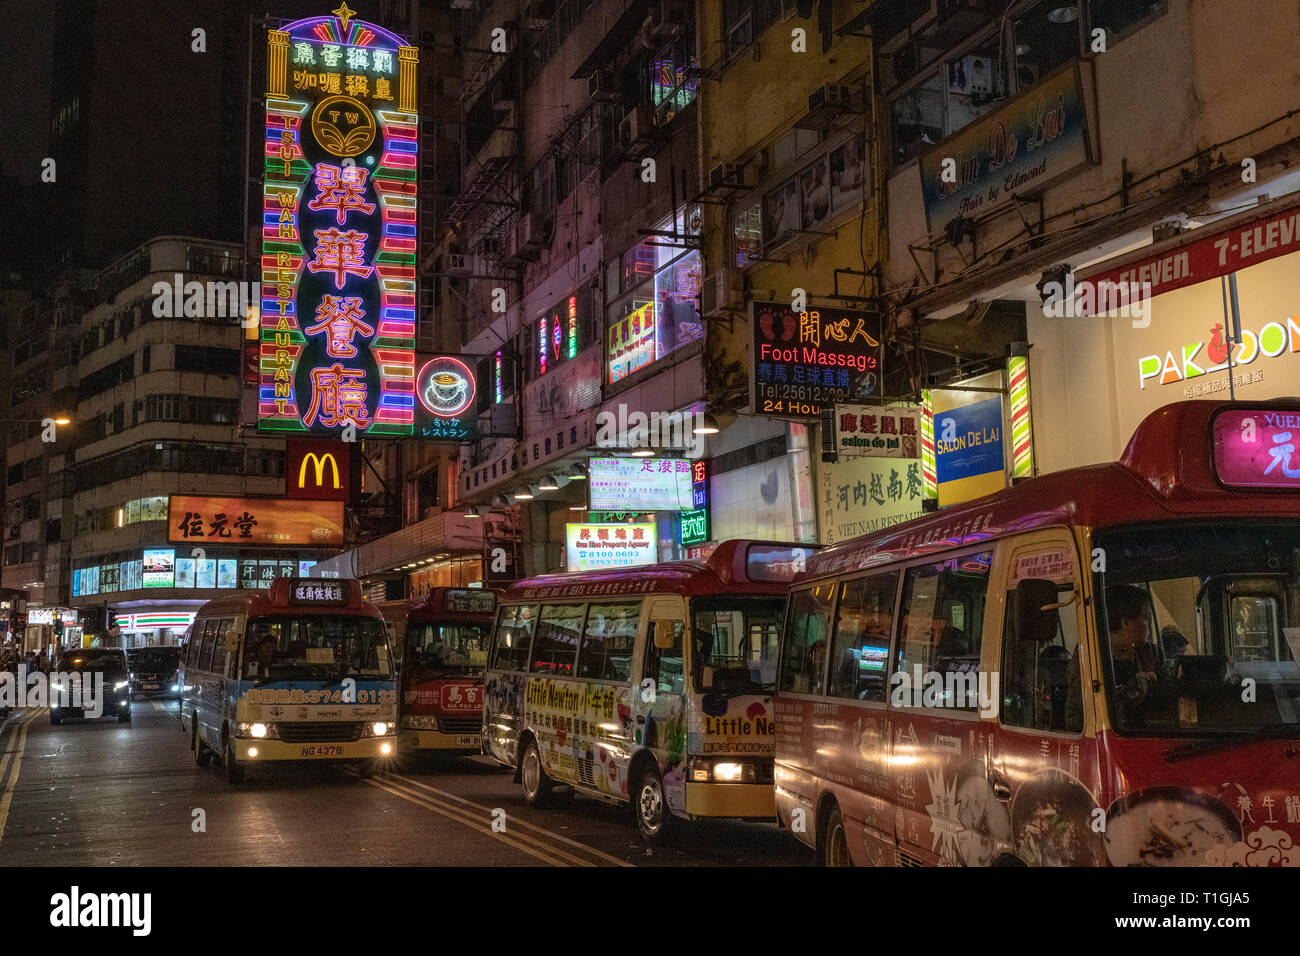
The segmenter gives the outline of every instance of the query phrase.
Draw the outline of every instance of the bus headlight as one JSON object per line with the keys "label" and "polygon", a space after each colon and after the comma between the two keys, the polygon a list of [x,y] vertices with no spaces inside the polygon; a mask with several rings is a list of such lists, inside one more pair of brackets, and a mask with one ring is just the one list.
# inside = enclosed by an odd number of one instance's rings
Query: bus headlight
{"label": "bus headlight", "polygon": [[734,762],[717,762],[713,768],[714,779],[720,782],[738,782],[743,778],[745,767],[743,764]]}
{"label": "bus headlight", "polygon": [[395,724],[391,722],[374,722],[365,725],[364,736],[386,736],[395,733]]}
{"label": "bus headlight", "polygon": [[754,764],[750,761],[744,760],[726,759],[714,761],[707,758],[691,758],[689,766],[689,780],[693,782],[737,783],[753,783],[757,781],[757,777]]}
{"label": "bus headlight", "polygon": [[250,723],[241,722],[237,726],[237,735],[240,737],[260,739],[279,739],[278,728],[276,724],[269,724],[260,722]]}

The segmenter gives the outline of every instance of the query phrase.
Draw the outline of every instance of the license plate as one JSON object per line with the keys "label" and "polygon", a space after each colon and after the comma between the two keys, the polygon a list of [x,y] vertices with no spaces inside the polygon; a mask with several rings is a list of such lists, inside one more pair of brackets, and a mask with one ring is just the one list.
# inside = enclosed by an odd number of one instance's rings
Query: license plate
{"label": "license plate", "polygon": [[301,746],[301,756],[306,757],[319,757],[342,756],[343,748],[337,745],[312,745],[312,746]]}
{"label": "license plate", "polygon": [[151,684],[144,684],[143,686],[145,690],[156,690],[160,688],[160,684],[153,683]]}
{"label": "license plate", "polygon": [[478,737],[465,735],[467,736],[457,736],[457,746],[477,746],[480,742]]}

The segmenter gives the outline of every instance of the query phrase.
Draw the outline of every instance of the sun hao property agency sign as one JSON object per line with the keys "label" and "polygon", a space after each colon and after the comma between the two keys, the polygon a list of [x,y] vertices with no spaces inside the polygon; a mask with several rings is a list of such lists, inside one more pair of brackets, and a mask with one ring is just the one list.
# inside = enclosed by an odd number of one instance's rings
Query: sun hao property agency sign
{"label": "sun hao property agency sign", "polygon": [[1086,64],[1076,60],[1013,101],[955,133],[921,157],[919,164],[928,228],[933,234],[957,217],[977,219],[996,207],[1009,202],[1012,195],[1032,195],[1043,187],[1093,161],[1086,107],[1091,87],[1091,73]]}
{"label": "sun hao property agency sign", "polygon": [[753,302],[751,308],[752,347],[751,364],[752,413],[774,417],[802,420],[820,417],[822,407],[852,400],[878,392],[881,351],[880,319],[879,314],[835,308],[817,308],[796,312],[787,303]]}
{"label": "sun hao property agency sign", "polygon": [[364,437],[412,435],[415,400],[417,113],[417,49],[381,27],[355,19],[345,3],[333,15],[299,20],[269,34],[265,127],[265,158],[258,409],[260,430],[333,436],[350,429]]}

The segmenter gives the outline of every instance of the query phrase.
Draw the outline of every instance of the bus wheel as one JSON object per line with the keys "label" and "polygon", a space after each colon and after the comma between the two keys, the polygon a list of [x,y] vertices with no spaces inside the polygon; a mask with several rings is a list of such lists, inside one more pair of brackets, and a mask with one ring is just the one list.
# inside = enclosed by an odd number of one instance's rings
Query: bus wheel
{"label": "bus wheel", "polygon": [[846,832],[841,812],[836,805],[832,810],[828,820],[826,832],[821,854],[820,865],[827,867],[852,867],[853,865],[847,844]]}
{"label": "bus wheel", "polygon": [[531,807],[544,808],[550,804],[553,792],[553,783],[543,770],[538,746],[535,740],[530,740],[521,764],[521,775],[526,803]]}
{"label": "bus wheel", "polygon": [[196,764],[201,767],[205,767],[209,765],[212,756],[212,752],[203,742],[199,736],[197,718],[197,714],[195,714],[192,723],[192,748],[194,751]]}
{"label": "bus wheel", "polygon": [[227,740],[224,759],[226,780],[230,784],[239,784],[243,782],[245,777],[245,766],[236,759],[233,738]]}
{"label": "bus wheel", "polygon": [[655,846],[664,846],[670,844],[680,823],[667,806],[662,780],[656,767],[647,762],[638,773],[633,791],[633,805],[639,831],[644,841]]}

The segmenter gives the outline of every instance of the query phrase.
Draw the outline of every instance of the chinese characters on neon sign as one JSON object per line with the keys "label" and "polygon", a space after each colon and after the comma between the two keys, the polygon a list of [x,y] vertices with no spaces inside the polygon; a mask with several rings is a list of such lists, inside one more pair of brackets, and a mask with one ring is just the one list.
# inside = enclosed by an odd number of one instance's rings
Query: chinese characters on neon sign
{"label": "chinese characters on neon sign", "polygon": [[332,16],[304,19],[270,32],[268,53],[262,307],[260,341],[258,423],[262,430],[335,435],[350,427],[371,437],[412,434],[415,402],[416,238],[417,135],[416,88],[417,50],[383,28],[357,20],[344,5]]}

